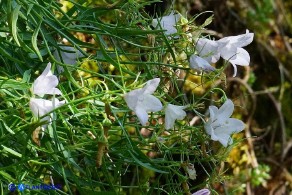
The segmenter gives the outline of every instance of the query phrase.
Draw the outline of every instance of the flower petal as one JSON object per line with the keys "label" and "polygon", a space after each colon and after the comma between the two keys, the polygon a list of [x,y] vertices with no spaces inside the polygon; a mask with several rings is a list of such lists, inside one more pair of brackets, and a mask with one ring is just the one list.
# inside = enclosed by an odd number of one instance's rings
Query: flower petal
{"label": "flower petal", "polygon": [[245,34],[240,35],[236,36],[231,36],[223,38],[217,41],[218,42],[220,54],[223,59],[228,60],[235,60],[237,55],[237,49],[245,46],[251,43],[253,39],[254,34],[253,33],[249,33],[248,29]]}
{"label": "flower petal", "polygon": [[49,62],[46,67],[44,71],[42,72],[41,76],[48,76],[53,75],[51,71],[51,63]]}
{"label": "flower petal", "polygon": [[135,111],[134,111],[138,118],[140,122],[143,126],[145,126],[148,120],[148,115],[146,111],[142,108],[138,107],[136,107]]}
{"label": "flower petal", "polygon": [[218,112],[218,108],[215,106],[209,106],[210,117],[209,121],[210,119],[212,123],[217,117]]}
{"label": "flower petal", "polygon": [[159,26],[158,24],[160,24],[161,28],[164,30],[167,30],[163,33],[165,33],[165,35],[169,35],[177,33],[177,30],[175,26],[178,21],[180,20],[181,16],[180,14],[175,14],[172,12],[171,14],[167,16],[163,16],[162,18],[158,19],[153,19],[152,24],[152,25],[155,29],[158,25]]}
{"label": "flower petal", "polygon": [[45,115],[51,111],[52,110],[53,110],[52,102],[49,100],[40,99],[36,98],[31,98],[30,101],[29,105],[32,112],[35,117],[41,117]]}
{"label": "flower petal", "polygon": [[212,140],[217,141],[218,139],[218,138],[214,131],[213,125],[210,120],[209,122],[208,120],[207,124],[206,122],[204,126],[206,133],[210,135]]}
{"label": "flower petal", "polygon": [[173,127],[176,119],[181,120],[186,116],[186,112],[183,109],[187,107],[183,106],[178,106],[170,104],[168,104],[165,110],[165,128],[166,130],[174,128]]}
{"label": "flower petal", "polygon": [[247,66],[249,65],[250,61],[250,57],[249,53],[245,50],[241,48],[237,48],[237,52],[236,57],[237,58],[229,60],[229,62],[236,65]]}
{"label": "flower petal", "polygon": [[138,89],[131,91],[123,96],[125,97],[124,98],[126,102],[128,107],[132,110],[134,111],[136,106],[137,106],[138,102],[138,99],[139,97],[142,93],[142,89]]}
{"label": "flower petal", "polygon": [[220,56],[227,61],[229,61],[236,58],[237,48],[238,47],[232,47],[232,46],[227,44],[227,45],[223,47],[221,45],[220,50]]}
{"label": "flower petal", "polygon": [[203,58],[209,63],[215,63],[219,60],[220,56],[220,52],[219,54],[218,49],[219,46],[217,42],[215,41],[204,38],[199,38],[196,45],[196,49],[199,54],[199,56]]}
{"label": "flower petal", "polygon": [[143,100],[141,103],[139,100],[137,107],[141,107],[142,108],[147,112],[156,112],[162,110],[163,107],[162,104],[159,99],[152,95],[144,95]]}
{"label": "flower petal", "polygon": [[[50,115],[46,116],[45,115],[52,111],[54,109],[64,104],[66,102],[64,101],[60,101],[56,98],[52,98],[54,99],[52,101],[48,100],[35,98],[31,98],[29,104],[29,106],[34,116],[42,118],[41,121],[45,121],[49,123],[51,122],[52,118],[52,112]],[[41,126],[45,129],[48,125],[49,124],[45,124]],[[43,117],[44,116],[46,117]]]}
{"label": "flower petal", "polygon": [[153,94],[157,88],[160,82],[160,78],[154,78],[154,79],[147,81],[145,86],[143,88],[143,94]]}
{"label": "flower petal", "polygon": [[218,40],[219,43],[227,43],[231,46],[230,47],[236,48],[240,48],[246,46],[252,42],[253,41],[254,33],[249,33],[249,32],[247,29],[245,34],[243,34],[235,36],[231,36],[225,37],[221,39]]}
{"label": "flower petal", "polygon": [[234,69],[233,77],[235,77],[237,74],[237,66],[235,64],[231,63]]}
{"label": "flower petal", "polygon": [[233,141],[231,137],[230,138],[230,134],[219,134],[218,136],[217,134],[218,140],[224,147],[228,147],[226,146],[229,145],[233,143]]}
{"label": "flower petal", "polygon": [[217,121],[220,123],[224,123],[232,114],[234,110],[234,106],[233,102],[229,99],[227,100],[226,100],[224,104],[220,107],[217,113]]}
{"label": "flower petal", "polygon": [[47,66],[41,75],[35,80],[32,87],[33,89],[33,93],[37,95],[42,96],[45,94],[49,94],[54,95],[52,94],[61,95],[61,91],[55,87],[57,86],[59,82],[57,77],[54,75],[52,73],[50,69],[51,65],[49,62]]}
{"label": "flower petal", "polygon": [[65,104],[67,102],[65,100],[61,101],[60,101],[56,98],[52,98],[52,104],[54,108],[54,109],[59,107]]}
{"label": "flower petal", "polygon": [[55,94],[60,95],[61,93],[61,91],[55,87],[58,85],[58,78],[54,75],[49,76],[45,76],[45,77],[41,75],[35,81],[33,85],[33,93],[37,95],[41,96],[44,94]]}
{"label": "flower petal", "polygon": [[168,114],[171,118],[180,120],[184,119],[185,115],[186,117],[186,113],[183,109],[187,108],[185,107],[187,106],[178,106],[170,104],[168,104],[168,105],[165,112],[167,113],[165,114]]}
{"label": "flower petal", "polygon": [[192,194],[193,195],[210,195],[210,191],[207,189],[202,189]]}
{"label": "flower petal", "polygon": [[204,59],[200,57],[193,54],[193,55],[190,56],[190,67],[193,69],[207,71],[207,72],[217,70],[212,66]]}
{"label": "flower petal", "polygon": [[[241,131],[245,128],[245,125],[241,120],[233,118],[231,118],[227,120],[225,124],[228,129],[230,129],[229,131],[225,130],[224,132],[229,133],[229,132],[233,133],[237,133]],[[232,131],[230,130],[233,129]]]}
{"label": "flower petal", "polygon": [[234,48],[235,46],[239,48],[244,47],[248,45],[253,41],[254,33],[249,33],[249,32],[247,29],[246,32],[247,33],[240,35],[234,37],[235,40],[230,42],[232,43],[230,44],[234,44]]}
{"label": "flower petal", "polygon": [[165,113],[165,128],[166,130],[171,129],[174,127],[175,119],[171,116],[169,115],[171,114]]}

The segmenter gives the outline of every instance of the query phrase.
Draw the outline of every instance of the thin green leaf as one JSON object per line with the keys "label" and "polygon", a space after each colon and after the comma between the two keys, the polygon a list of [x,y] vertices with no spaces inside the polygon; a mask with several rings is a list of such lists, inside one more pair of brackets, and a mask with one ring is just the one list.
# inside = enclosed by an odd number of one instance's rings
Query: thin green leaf
{"label": "thin green leaf", "polygon": [[17,5],[12,12],[11,17],[11,32],[13,37],[15,41],[18,46],[21,46],[19,41],[18,39],[17,26],[17,22],[21,6],[19,5]]}
{"label": "thin green leaf", "polygon": [[41,61],[43,61],[43,59],[39,49],[37,45],[37,39],[38,35],[42,22],[43,21],[40,21],[37,26],[32,36],[32,45],[36,53]]}
{"label": "thin green leaf", "polygon": [[7,48],[5,48],[1,47],[1,44],[0,46],[0,51],[1,55],[3,55],[8,59],[18,63],[23,63],[23,62],[19,60],[14,57],[11,56],[13,56],[11,51],[7,50]]}
{"label": "thin green leaf", "polygon": [[145,163],[139,160],[132,152],[132,151],[129,150],[129,153],[135,161],[137,163],[143,167],[147,168],[148,169],[156,172],[161,173],[167,174],[168,172],[161,170],[157,169],[152,166],[151,165],[149,162]]}
{"label": "thin green leaf", "polygon": [[31,75],[31,70],[26,70],[23,75],[22,83],[23,82],[24,83],[28,83],[30,79]]}
{"label": "thin green leaf", "polygon": [[3,147],[2,152],[7,152],[11,154],[20,158],[22,157],[22,154],[19,153],[14,150],[3,145],[0,145]]}
{"label": "thin green leaf", "polygon": [[15,134],[13,130],[2,120],[0,120],[3,125],[7,131],[13,135]]}
{"label": "thin green leaf", "polygon": [[1,175],[9,181],[14,181],[14,178],[9,174],[3,171],[0,171],[0,175]]}
{"label": "thin green leaf", "polygon": [[207,26],[212,23],[213,19],[213,15],[209,17],[205,20],[205,22],[200,26],[203,28]]}

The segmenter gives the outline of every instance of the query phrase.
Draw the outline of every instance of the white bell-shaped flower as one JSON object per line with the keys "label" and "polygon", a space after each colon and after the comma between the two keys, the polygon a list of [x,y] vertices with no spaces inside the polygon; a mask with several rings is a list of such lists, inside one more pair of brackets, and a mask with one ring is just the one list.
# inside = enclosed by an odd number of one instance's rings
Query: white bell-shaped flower
{"label": "white bell-shaped flower", "polygon": [[137,89],[125,94],[124,98],[129,108],[133,111],[134,111],[142,125],[146,125],[146,124],[148,120],[148,112],[156,112],[162,110],[163,106],[159,99],[152,95],[158,86],[160,79],[158,78],[154,78],[156,79],[149,80],[146,84],[142,89]]}
{"label": "white bell-shaped flower", "polygon": [[51,73],[51,63],[48,63],[47,67],[45,69],[41,75],[34,81],[32,88],[33,93],[42,97],[42,96],[46,94],[57,95],[61,95],[61,91],[57,88],[55,87],[57,86],[59,82],[57,77]]}
{"label": "white bell-shaped flower", "polygon": [[208,62],[204,59],[194,54],[190,56],[190,68],[197,70],[205,71],[208,72],[216,70],[214,67],[209,64],[209,62]]}
{"label": "white bell-shaped flower", "polygon": [[245,128],[245,125],[241,120],[233,118],[230,118],[234,110],[234,105],[232,101],[228,99],[219,109],[215,106],[211,106],[209,107],[210,117],[208,121],[209,122],[206,122],[204,126],[207,133],[207,134],[211,135],[211,139],[215,141],[219,141],[225,148],[228,145],[233,143],[233,141],[231,137],[231,134],[240,132],[241,131]]}
{"label": "white bell-shaped flower", "polygon": [[224,59],[229,61],[233,66],[234,67],[234,71],[233,78],[237,73],[237,69],[236,65],[244,66],[248,66],[250,62],[250,58],[249,53],[245,50],[241,48],[245,46],[246,46],[252,42],[253,41],[254,33],[249,33],[248,29],[247,31],[246,29],[246,33],[241,35],[235,36],[231,36],[223,38],[217,41],[219,47],[218,48],[219,53],[220,51],[220,56]]}
{"label": "white bell-shaped flower", "polygon": [[[61,106],[66,103],[64,102],[66,101],[60,101],[56,98],[51,99],[53,100],[48,100],[36,98],[30,98],[29,106],[32,112],[35,117],[42,117],[56,108]],[[51,121],[51,117],[49,116],[47,116],[43,118],[42,121],[45,121],[49,122]]]}
{"label": "white bell-shaped flower", "polygon": [[177,30],[175,26],[178,21],[180,20],[181,16],[180,14],[174,14],[172,11],[169,16],[164,16],[161,18],[157,19],[153,19],[152,24],[153,27],[156,28],[160,25],[162,29],[163,30],[167,30],[163,33],[165,33],[165,35],[171,35],[177,33]]}
{"label": "white bell-shaped flower", "polygon": [[205,60],[209,63],[215,63],[219,60],[220,56],[224,59],[227,60],[232,64],[234,68],[234,72],[233,77],[237,75],[237,69],[236,65],[244,66],[248,66],[250,62],[250,57],[248,52],[242,48],[242,47],[246,46],[252,42],[255,33],[251,33],[247,30],[246,29],[246,33],[241,35],[225,37],[216,41],[211,40],[204,38],[199,38],[196,44],[196,50],[199,56]]}
{"label": "white bell-shaped flower", "polygon": [[178,106],[170,104],[168,104],[165,110],[165,128],[166,130],[174,128],[175,120],[181,120],[185,118],[186,114],[186,113],[183,109],[187,108],[185,107],[187,106]]}

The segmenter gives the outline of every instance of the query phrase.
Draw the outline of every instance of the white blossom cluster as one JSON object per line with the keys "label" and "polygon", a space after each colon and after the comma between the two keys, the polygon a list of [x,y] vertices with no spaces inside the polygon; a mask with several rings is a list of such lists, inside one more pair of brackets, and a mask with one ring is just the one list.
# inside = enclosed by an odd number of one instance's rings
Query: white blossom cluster
{"label": "white blossom cluster", "polygon": [[[242,131],[245,127],[244,123],[240,120],[234,118],[230,118],[234,110],[234,104],[229,98],[219,109],[213,105],[209,107],[210,116],[209,120],[205,124],[205,129],[207,134],[211,135],[211,139],[215,141],[219,141],[225,148],[228,144],[232,144],[231,134],[236,133]],[[124,98],[128,106],[137,116],[139,120],[142,125],[146,125],[148,120],[148,112],[154,112],[161,111],[163,108],[161,101],[156,97],[152,95],[158,87],[160,80],[159,78],[154,78],[156,79],[149,80],[143,88],[134,90],[126,94],[125,94]],[[182,106],[167,104],[164,110],[165,114],[165,128],[166,130],[174,128],[175,120],[181,120],[186,117],[186,113],[184,110],[188,106]]]}
{"label": "white blossom cluster", "polygon": [[[237,69],[236,65],[248,66],[250,62],[250,57],[247,51],[242,48],[252,42],[254,34],[246,30],[246,33],[241,35],[225,37],[217,41],[210,40],[206,38],[200,38],[197,40],[196,47],[197,54],[192,54],[189,59],[189,64],[190,68],[208,72],[216,70],[210,63],[216,63],[220,57],[230,62],[234,68],[234,77],[237,73]],[[245,127],[244,123],[240,120],[234,118],[230,118],[234,110],[234,103],[229,99],[219,108],[212,106],[209,107],[210,118],[205,124],[204,126],[206,133],[210,135],[212,140],[221,142],[220,143],[225,147],[232,143],[231,134],[242,131]],[[149,80],[143,88],[134,90],[128,93],[124,97],[128,106],[137,116],[142,125],[146,125],[148,118],[148,112],[154,112],[161,111],[163,108],[162,104],[158,98],[152,95],[158,86],[160,81],[159,77],[154,79]],[[181,16],[172,12],[170,15],[162,17],[163,18],[153,20],[152,25],[157,28],[161,28],[164,32],[166,36],[174,35],[174,38],[178,38],[176,24],[180,20]],[[175,120],[183,120],[186,116],[186,112],[183,110],[188,107],[186,106],[167,104],[164,110],[165,114],[165,130],[174,128]]]}
{"label": "white blossom cluster", "polygon": [[[250,62],[250,57],[247,51],[242,48],[252,42],[254,34],[247,30],[245,34],[234,36],[225,37],[216,41],[205,38],[197,38],[195,49],[198,52],[193,54],[189,57],[189,67],[193,69],[210,72],[217,70],[211,64],[217,62],[220,57],[230,62],[234,68],[234,76],[236,76],[237,70],[236,65],[248,66]],[[123,96],[127,105],[137,116],[140,122],[143,126],[147,125],[149,112],[153,112],[164,111],[165,115],[164,126],[166,130],[173,129],[175,125],[175,120],[183,120],[187,115],[184,109],[188,109],[188,106],[175,105],[167,103],[164,107],[159,99],[153,95],[160,83],[160,78],[156,78],[147,81],[144,87],[130,91]],[[51,116],[43,117],[59,106],[65,104],[65,101],[59,101],[56,95],[62,95],[61,91],[57,88],[59,82],[57,77],[51,73],[51,65],[49,62],[44,71],[34,82],[32,88],[32,93],[38,97],[32,97],[29,104],[32,112],[35,117],[40,117],[44,121],[51,122]],[[232,143],[231,134],[242,131],[245,127],[244,123],[240,120],[234,118],[230,118],[234,110],[234,103],[229,99],[219,108],[212,106],[209,107],[210,118],[204,125],[206,133],[210,135],[212,140],[220,142],[225,148]],[[154,27],[163,29],[166,36],[174,35],[173,38],[178,38],[176,24],[180,20],[181,15],[172,13],[159,19],[154,19],[152,23]],[[60,52],[61,57],[65,63],[75,64],[78,57],[82,57],[82,54],[78,51],[68,47],[63,47],[73,53]],[[42,97],[45,95],[52,95],[53,97],[49,100]],[[55,54],[56,58],[60,59],[59,55]]]}
{"label": "white blossom cluster", "polygon": [[[192,54],[189,59],[190,64],[190,68],[198,70],[207,71],[207,72],[216,70],[210,63],[216,63],[221,56],[225,60],[230,62],[234,68],[234,72],[233,77],[235,77],[237,73],[237,69],[236,65],[244,66],[248,66],[250,62],[250,57],[248,52],[241,47],[246,46],[252,42],[255,33],[251,33],[246,29],[246,33],[241,35],[225,37],[216,41],[205,38],[198,38],[196,42],[196,48],[197,54]],[[158,27],[165,31],[166,36],[174,35],[174,38],[178,38],[177,33],[176,25],[179,20],[183,17],[179,14],[174,14],[173,11],[170,15],[162,17],[163,18],[153,20],[152,25],[157,28]]]}

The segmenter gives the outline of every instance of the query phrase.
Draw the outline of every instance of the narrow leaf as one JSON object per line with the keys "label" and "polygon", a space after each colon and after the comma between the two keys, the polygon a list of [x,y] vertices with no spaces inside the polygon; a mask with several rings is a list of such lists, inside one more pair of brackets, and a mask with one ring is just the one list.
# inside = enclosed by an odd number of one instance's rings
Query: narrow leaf
{"label": "narrow leaf", "polygon": [[17,32],[17,22],[19,13],[21,6],[19,5],[17,5],[13,11],[11,15],[11,29],[12,35],[17,45],[20,46],[20,43],[18,39]]}
{"label": "narrow leaf", "polygon": [[32,36],[32,45],[37,55],[42,62],[43,60],[43,59],[39,49],[37,45],[37,38],[41,25],[42,21],[40,21]]}
{"label": "narrow leaf", "polygon": [[3,145],[1,145],[3,148],[2,152],[5,151],[11,154],[20,158],[22,157],[22,154],[19,153],[14,150]]}
{"label": "narrow leaf", "polygon": [[137,158],[136,157],[130,150],[129,153],[135,161],[137,163],[143,167],[144,167],[150,170],[160,173],[168,173],[168,172],[161,170],[157,169],[150,165],[152,164],[148,163],[145,163],[141,161]]}
{"label": "narrow leaf", "polygon": [[5,178],[10,181],[14,181],[14,178],[9,174],[3,171],[0,171],[0,175],[1,175]]}

